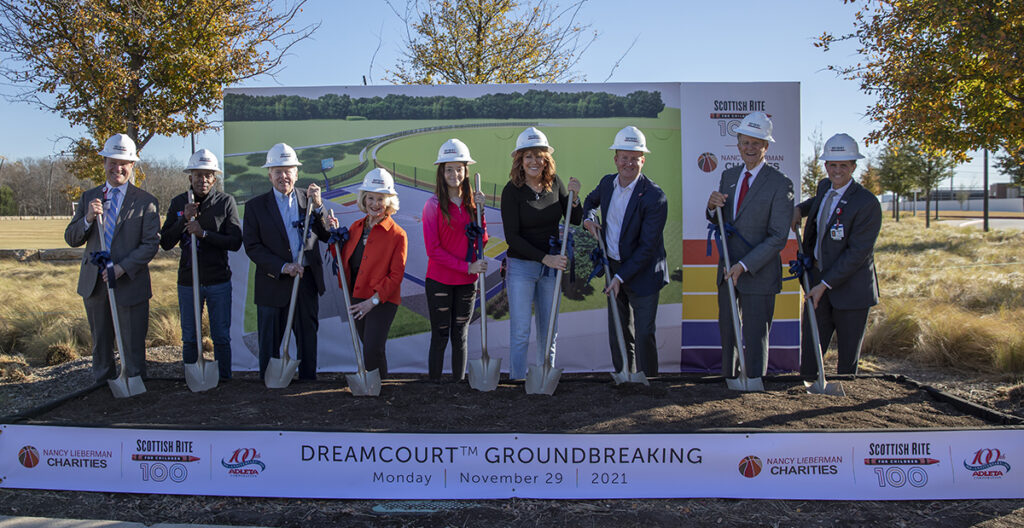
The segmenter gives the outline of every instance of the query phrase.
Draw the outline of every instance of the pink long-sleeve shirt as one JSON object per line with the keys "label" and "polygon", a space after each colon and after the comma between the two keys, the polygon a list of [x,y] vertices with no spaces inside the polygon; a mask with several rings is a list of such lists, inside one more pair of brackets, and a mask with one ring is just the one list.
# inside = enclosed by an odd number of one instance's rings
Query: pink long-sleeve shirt
{"label": "pink long-sleeve shirt", "polygon": [[[465,261],[469,243],[466,233],[466,226],[474,220],[465,207],[449,203],[450,224],[441,213],[438,197],[432,196],[423,207],[422,221],[428,264],[426,278],[448,285],[460,285],[473,283],[477,279],[477,275],[467,273],[470,262]],[[488,238],[486,232],[486,218],[482,220],[484,230],[483,241],[485,245]]]}

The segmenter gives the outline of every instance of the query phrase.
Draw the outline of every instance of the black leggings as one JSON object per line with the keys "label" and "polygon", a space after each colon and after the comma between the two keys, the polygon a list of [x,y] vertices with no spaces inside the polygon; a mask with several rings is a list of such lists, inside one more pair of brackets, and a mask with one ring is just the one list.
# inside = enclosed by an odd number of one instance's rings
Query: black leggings
{"label": "black leggings", "polygon": [[458,381],[464,379],[466,367],[466,354],[469,323],[474,305],[476,289],[476,283],[461,285],[447,285],[428,278],[425,287],[431,326],[431,338],[428,359],[429,378],[438,381],[442,375],[445,350],[450,339],[452,347],[452,377]]}
{"label": "black leggings", "polygon": [[[387,361],[385,351],[385,347],[391,325],[396,315],[398,306],[388,302],[382,302],[366,313],[362,319],[355,319],[355,326],[363,347],[365,367],[368,372],[378,368],[381,379],[385,378],[388,373]],[[352,298],[351,303],[356,304],[365,300],[360,298]]]}

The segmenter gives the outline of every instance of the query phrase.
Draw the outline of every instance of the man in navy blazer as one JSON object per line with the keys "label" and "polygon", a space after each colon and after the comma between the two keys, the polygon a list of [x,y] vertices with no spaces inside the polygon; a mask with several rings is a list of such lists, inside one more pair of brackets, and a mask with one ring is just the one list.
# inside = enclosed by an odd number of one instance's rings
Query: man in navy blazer
{"label": "man in navy blazer", "polygon": [[[819,182],[816,195],[795,206],[793,221],[794,230],[802,217],[806,217],[802,251],[814,259],[814,266],[809,272],[810,291],[807,297],[813,304],[822,346],[827,349],[834,332],[837,338],[838,354],[837,373],[842,374],[856,374],[870,307],[878,303],[879,294],[873,256],[873,251],[882,223],[881,208],[877,197],[852,179],[857,159],[862,159],[856,141],[847,134],[837,134],[826,142],[822,156],[828,177]],[[817,362],[813,354],[817,353],[810,338],[808,317],[804,310],[800,375],[809,381],[817,378]]]}
{"label": "man in navy blazer", "polygon": [[[616,151],[613,160],[619,172],[604,176],[596,188],[584,200],[584,227],[596,238],[603,236],[613,279],[604,293],[610,296],[608,307],[609,338],[612,360],[616,371],[622,371],[622,355],[615,337],[611,307],[612,298],[617,302],[626,348],[628,368],[644,372],[649,377],[658,375],[658,355],[655,324],[660,291],[669,281],[663,235],[668,210],[667,199],[661,188],[641,172],[648,151],[644,134],[634,126],[627,126],[618,132],[610,149]],[[600,207],[600,222],[596,216]]]}
{"label": "man in navy blazer", "polygon": [[729,244],[730,268],[726,271],[721,254],[717,274],[720,336],[722,345],[722,375],[732,379],[738,375],[735,337],[726,280],[734,281],[740,313],[744,354],[748,377],[757,378],[767,373],[768,337],[773,318],[776,295],[781,291],[782,267],[780,253],[788,238],[793,205],[793,185],[790,179],[764,160],[769,145],[773,142],[771,121],[764,112],[754,112],[745,117],[737,129],[737,147],[744,165],[727,169],[722,174],[718,191],[712,192],[707,204],[706,216],[710,222],[717,224],[716,209],[721,208],[726,223],[734,227],[738,235],[723,236],[723,243]]}
{"label": "man in navy blazer", "polygon": [[[317,342],[319,299],[325,290],[318,240],[325,241],[331,236],[323,223],[322,215],[315,211],[310,221],[311,237],[301,242],[301,227],[292,226],[294,222],[304,222],[307,207],[322,208],[319,186],[311,184],[307,190],[296,189],[298,158],[293,148],[280,142],[268,151],[266,165],[273,190],[247,201],[243,217],[243,242],[247,256],[255,264],[254,301],[257,307],[260,378],[264,374],[271,357],[278,357],[282,340],[290,337],[284,335],[293,281],[296,276],[300,281],[292,329],[296,339],[297,357],[300,361],[298,373],[300,380],[316,380]],[[304,255],[304,263],[299,264],[300,250]]]}

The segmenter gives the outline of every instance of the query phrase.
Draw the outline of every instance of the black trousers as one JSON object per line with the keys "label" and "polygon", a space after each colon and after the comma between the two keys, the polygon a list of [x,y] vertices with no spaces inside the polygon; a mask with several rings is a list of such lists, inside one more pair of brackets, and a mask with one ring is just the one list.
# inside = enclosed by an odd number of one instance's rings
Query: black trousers
{"label": "black trousers", "polygon": [[[299,360],[298,377],[302,380],[315,380],[317,369],[317,335],[319,323],[319,297],[311,269],[307,266],[300,280],[295,310],[293,317],[292,332],[295,337],[297,350],[289,350],[289,355]],[[284,333],[287,320],[288,306],[278,307],[257,305],[260,378],[263,378],[271,357],[279,357],[282,340],[286,338]]]}
{"label": "black trousers", "polygon": [[[867,320],[870,308],[842,310],[833,307],[830,297],[831,291],[826,289],[815,312],[821,345],[824,350],[817,352],[820,354],[827,350],[834,333],[836,337],[838,351],[837,374],[857,374],[859,357],[866,329]],[[801,357],[800,373],[803,378],[812,379],[817,377],[817,362],[814,356],[815,352],[806,308],[804,308],[802,316]],[[818,280],[812,280],[812,284],[817,284]],[[815,279],[815,272],[810,276]]]}
{"label": "black trousers", "polygon": [[[83,299],[92,338],[93,377],[96,382],[100,382],[118,377],[118,370],[113,351],[116,347],[114,327],[106,285],[103,281],[98,281],[93,294]],[[148,331],[149,299],[132,306],[117,305],[118,321],[125,350],[119,350],[127,376],[132,377],[137,376],[146,377],[146,352],[145,339]]]}
{"label": "black trousers", "polygon": [[[659,296],[658,292],[644,296],[638,296],[627,284],[621,284],[616,300],[626,351],[627,364],[630,371],[635,370],[649,377],[657,376],[659,367],[656,334],[656,321]],[[611,308],[612,299],[608,297],[607,304],[609,339],[612,362],[616,372],[622,371],[622,357],[614,327],[614,320]],[[621,262],[609,259],[612,278],[621,266]]]}
{"label": "black trousers", "polygon": [[[362,343],[366,371],[378,370],[381,378],[386,377],[388,372],[386,353],[385,349],[390,327],[397,313],[398,305],[387,302],[381,302],[359,319],[354,320],[358,336]],[[351,298],[351,305],[367,300],[362,298]]]}
{"label": "black trousers", "polygon": [[452,349],[451,358],[452,377],[459,382],[465,377],[467,352],[467,343],[469,324],[475,300],[476,284],[449,285],[427,278],[425,287],[431,327],[431,338],[428,356],[428,372],[431,380],[441,380],[445,350],[450,340]]}

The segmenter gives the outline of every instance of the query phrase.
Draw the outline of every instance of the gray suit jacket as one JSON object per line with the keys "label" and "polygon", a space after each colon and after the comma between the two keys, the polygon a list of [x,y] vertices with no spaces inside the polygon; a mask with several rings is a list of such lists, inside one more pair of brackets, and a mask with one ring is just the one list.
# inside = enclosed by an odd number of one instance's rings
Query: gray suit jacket
{"label": "gray suit jacket", "polygon": [[[840,199],[827,224],[830,229],[838,223],[843,225],[843,238],[834,241],[830,233],[826,232],[821,243],[821,279],[831,287],[830,302],[837,309],[859,309],[871,307],[878,303],[879,294],[873,256],[873,251],[882,223],[881,207],[877,198],[859,184],[854,181]],[[806,255],[813,257],[818,236],[817,227],[817,217],[827,192],[831,187],[831,182],[827,178],[819,182],[816,195],[800,204],[801,213],[807,217],[804,231],[803,250]]]}
{"label": "gray suit jacket", "polygon": [[[773,295],[781,291],[782,265],[780,254],[788,238],[793,211],[793,182],[782,173],[769,165],[765,165],[753,181],[734,219],[732,213],[734,200],[738,197],[740,176],[745,169],[741,166],[728,169],[722,173],[718,192],[728,195],[723,211],[725,222],[731,223],[750,246],[735,236],[728,237],[728,249],[732,265],[742,260],[748,272],[741,275],[736,285],[737,291],[743,294]],[[720,284],[724,275],[723,259],[720,254],[718,278]],[[709,220],[717,225],[717,217],[709,214]]]}
{"label": "gray suit jacket", "polygon": [[[117,304],[130,306],[151,298],[152,294],[148,264],[158,251],[160,224],[156,197],[128,183],[118,216],[110,252],[113,263],[121,266],[126,272],[116,282]],[[98,268],[90,262],[90,253],[101,250],[102,227],[95,222],[87,228],[84,220],[87,204],[95,198],[103,198],[103,185],[85,191],[82,195],[75,214],[65,231],[65,241],[72,247],[86,246],[81,264],[77,292],[85,298],[95,294],[97,285],[103,285]]]}

